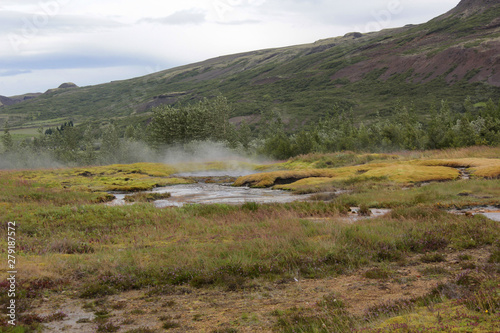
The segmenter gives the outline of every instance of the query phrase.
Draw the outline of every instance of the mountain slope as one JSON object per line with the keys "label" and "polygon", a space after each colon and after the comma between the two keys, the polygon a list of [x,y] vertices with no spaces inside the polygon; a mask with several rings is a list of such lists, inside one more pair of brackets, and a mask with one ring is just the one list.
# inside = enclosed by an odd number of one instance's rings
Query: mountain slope
{"label": "mountain slope", "polygon": [[0,96],[0,106],[6,105],[7,106],[15,104],[15,102],[11,99],[7,97],[3,96]]}
{"label": "mountain slope", "polygon": [[366,119],[378,113],[383,116],[390,113],[397,100],[415,104],[415,108],[424,114],[430,103],[445,99],[458,105],[469,95],[476,101],[500,98],[500,2],[488,0],[463,0],[456,8],[424,24],[366,34],[354,33],[309,44],[275,49],[262,50],[220,57],[160,72],[139,78],[88,87],[52,90],[34,99],[2,108],[1,113],[28,113],[37,110],[42,118],[71,117],[75,119],[125,116],[142,113],[157,105],[192,101],[222,93],[235,104],[235,116],[259,114],[263,110],[275,109],[281,111],[293,125],[316,119],[331,110],[334,104],[353,108],[356,114]]}

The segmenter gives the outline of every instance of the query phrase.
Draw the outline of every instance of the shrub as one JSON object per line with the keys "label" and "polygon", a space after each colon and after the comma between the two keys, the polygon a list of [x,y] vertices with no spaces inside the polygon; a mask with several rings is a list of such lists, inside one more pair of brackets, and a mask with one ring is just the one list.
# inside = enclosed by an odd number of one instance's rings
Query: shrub
{"label": "shrub", "polygon": [[109,286],[104,284],[94,283],[87,283],[82,289],[84,290],[80,293],[80,297],[89,299],[92,298],[96,298],[104,296],[116,294],[117,291]]}
{"label": "shrub", "polygon": [[364,275],[366,278],[373,279],[385,279],[389,278],[392,274],[393,273],[384,268],[374,268],[365,272]]}
{"label": "shrub", "polygon": [[210,332],[212,333],[238,333],[238,330],[234,328],[218,328],[220,329],[215,329]]}
{"label": "shrub", "polygon": [[68,239],[65,238],[61,240],[57,240],[53,242],[49,245],[49,251],[58,253],[67,254],[79,254],[94,253],[94,248],[90,245],[86,243]]}
{"label": "shrub", "polygon": [[423,269],[420,271],[422,275],[427,276],[434,276],[447,275],[449,274],[448,270],[447,270],[444,268],[436,266],[431,266],[433,267],[427,267]]}
{"label": "shrub", "polygon": [[104,332],[102,333],[111,332],[117,332],[120,328],[120,327],[115,325],[111,322],[105,322],[107,323],[102,323],[98,324],[96,331],[97,332]]}
{"label": "shrub", "polygon": [[246,202],[240,207],[244,210],[255,212],[256,211],[259,209],[259,204],[255,202]]}
{"label": "shrub", "polygon": [[364,317],[366,321],[378,318],[382,316],[392,316],[400,314],[400,313],[412,310],[415,306],[415,299],[400,299],[398,300],[392,301],[378,304],[374,306],[369,307],[365,312]]}
{"label": "shrub", "polygon": [[458,259],[462,261],[472,260],[474,258],[471,255],[467,254],[462,254],[458,256]]}
{"label": "shrub", "polygon": [[359,209],[358,214],[361,216],[369,216],[371,215],[371,211],[369,207],[365,204],[361,204]]}
{"label": "shrub", "polygon": [[478,276],[474,272],[470,270],[466,270],[466,271],[461,273],[456,276],[455,281],[454,281],[457,285],[465,287],[469,289],[473,289],[474,288],[480,284],[480,280]]}
{"label": "shrub", "polygon": [[155,193],[157,192],[150,193],[140,192],[142,193],[137,193],[130,195],[125,196],[124,199],[127,202],[152,202],[158,200],[162,200],[167,199],[171,197],[171,193]]}
{"label": "shrub", "polygon": [[440,233],[436,231],[425,231],[420,234],[418,232],[408,233],[403,236],[403,243],[406,248],[413,252],[421,253],[431,251],[435,251],[443,249],[447,247],[449,243],[449,241],[445,236]]}
{"label": "shrub", "polygon": [[490,285],[482,284],[478,291],[472,292],[464,298],[464,303],[470,310],[477,311],[483,313],[488,313],[492,314],[499,313],[500,309],[500,289],[498,286],[498,280]]}
{"label": "shrub", "polygon": [[154,333],[159,332],[155,329],[154,329],[146,327],[140,327],[138,328],[132,329],[125,332],[126,333]]}
{"label": "shrub", "polygon": [[163,323],[162,328],[166,329],[179,328],[180,326],[180,324],[176,322],[171,321],[167,321]]}
{"label": "shrub", "polygon": [[385,244],[381,244],[380,246],[379,244],[379,249],[373,258],[376,261],[380,262],[384,261],[395,262],[400,260],[403,259],[403,252],[390,245]]}
{"label": "shrub", "polygon": [[497,248],[493,250],[488,260],[489,263],[500,263],[500,247],[497,247]]}
{"label": "shrub", "polygon": [[423,255],[422,255],[420,259],[423,263],[433,263],[442,262],[446,261],[446,260],[445,256],[439,253],[427,253]]}

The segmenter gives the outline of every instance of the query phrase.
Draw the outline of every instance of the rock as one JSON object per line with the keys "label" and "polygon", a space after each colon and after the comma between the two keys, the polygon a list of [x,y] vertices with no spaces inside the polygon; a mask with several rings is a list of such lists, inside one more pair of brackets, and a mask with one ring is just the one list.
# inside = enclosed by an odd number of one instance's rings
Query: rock
{"label": "rock", "polygon": [[79,87],[75,84],[70,82],[67,83],[64,83],[59,86],[58,89],[77,88]]}
{"label": "rock", "polygon": [[363,34],[359,32],[350,32],[352,33],[348,33],[343,36],[346,38],[355,38],[353,39],[359,38],[363,36]]}

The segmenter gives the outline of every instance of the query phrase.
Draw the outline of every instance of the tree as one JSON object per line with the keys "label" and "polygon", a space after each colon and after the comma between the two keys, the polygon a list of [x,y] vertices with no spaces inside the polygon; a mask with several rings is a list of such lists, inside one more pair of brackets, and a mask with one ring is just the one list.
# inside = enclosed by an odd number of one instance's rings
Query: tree
{"label": "tree", "polygon": [[125,130],[125,131],[124,135],[125,139],[131,140],[135,139],[136,133],[135,127],[132,125],[128,125]]}
{"label": "tree", "polygon": [[281,160],[287,159],[293,156],[293,150],[292,145],[290,139],[284,132],[280,130],[272,136],[266,139],[263,149],[263,153],[271,157]]}
{"label": "tree", "polygon": [[232,108],[224,97],[220,96],[211,100],[205,99],[197,103],[177,108],[165,105],[158,107],[153,110],[153,118],[148,128],[150,135],[150,142],[154,147],[158,147],[162,145],[183,144],[193,141],[220,141],[230,142],[234,141],[236,136],[233,126],[229,123],[229,119]]}
{"label": "tree", "polygon": [[91,125],[87,125],[87,127],[84,133],[82,142],[83,150],[82,148],[81,162],[85,165],[89,165],[94,164],[97,158],[97,155],[94,148],[93,142],[92,129]]}
{"label": "tree", "polygon": [[244,149],[248,149],[250,145],[251,139],[251,129],[247,122],[243,121],[240,125],[238,131],[237,130],[238,135],[238,139],[239,143],[243,146]]}
{"label": "tree", "polygon": [[102,163],[115,163],[119,161],[121,154],[121,146],[119,136],[115,125],[112,123],[105,128],[102,136],[102,140],[100,150],[100,159]]}
{"label": "tree", "polygon": [[11,152],[13,149],[13,145],[14,147],[12,136],[11,137],[8,121],[6,121],[4,125],[4,133],[2,139],[2,141],[5,153],[6,152]]}
{"label": "tree", "polygon": [[317,143],[317,134],[315,131],[309,132],[302,130],[294,137],[294,142],[292,148],[293,155],[304,155],[313,152]]}

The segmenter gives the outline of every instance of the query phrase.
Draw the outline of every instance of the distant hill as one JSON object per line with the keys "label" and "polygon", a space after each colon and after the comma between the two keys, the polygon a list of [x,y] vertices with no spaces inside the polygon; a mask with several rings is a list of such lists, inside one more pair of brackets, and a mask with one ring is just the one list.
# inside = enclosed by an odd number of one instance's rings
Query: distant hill
{"label": "distant hill", "polygon": [[4,106],[2,105],[8,106],[16,103],[15,102],[15,101],[9,98],[4,96],[0,96],[0,106]]}
{"label": "distant hill", "polygon": [[445,99],[458,107],[468,95],[476,102],[500,98],[500,2],[489,0],[463,0],[456,8],[426,23],[364,34],[350,33],[344,36],[317,41],[315,43],[229,55],[163,71],[142,77],[93,86],[51,90],[35,98],[11,105],[3,102],[0,113],[28,114],[35,111],[43,118],[71,117],[77,119],[120,117],[141,114],[158,105],[182,103],[222,94],[235,104],[235,118],[240,120],[270,109],[280,111],[293,127],[318,118],[330,111],[334,104],[352,108],[361,119],[388,115],[399,99],[404,103],[413,103],[417,112],[424,116],[431,103]]}
{"label": "distant hill", "polygon": [[24,101],[35,98],[42,94],[38,93],[29,93],[23,95],[10,97],[2,96],[0,96],[0,106],[8,106],[23,102]]}

